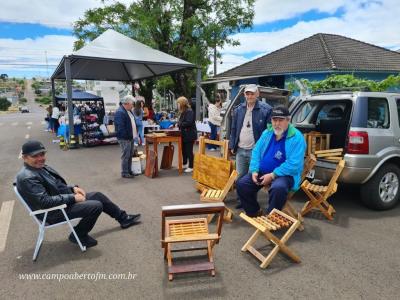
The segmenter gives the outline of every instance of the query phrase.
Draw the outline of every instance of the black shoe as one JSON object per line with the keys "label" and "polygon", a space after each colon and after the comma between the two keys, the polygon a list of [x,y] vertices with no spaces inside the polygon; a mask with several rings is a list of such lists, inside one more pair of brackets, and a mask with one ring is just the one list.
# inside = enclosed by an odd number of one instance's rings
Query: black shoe
{"label": "black shoe", "polygon": [[[97,240],[96,240],[88,235],[84,236],[79,238],[83,246],[87,246],[85,247],[88,248],[96,246],[98,244]],[[76,240],[74,235],[71,232],[68,239],[73,243],[78,244],[77,240]]]}
{"label": "black shoe", "polygon": [[123,179],[124,178],[132,178],[136,177],[132,174],[123,174],[125,175],[121,175]]}
{"label": "black shoe", "polygon": [[235,207],[237,209],[242,209],[243,207],[240,201]]}
{"label": "black shoe", "polygon": [[139,220],[141,216],[141,214],[134,214],[130,215],[126,215],[128,216],[123,220],[119,222],[121,226],[122,229],[125,229],[131,226],[135,225],[139,223]]}
{"label": "black shoe", "polygon": [[134,176],[135,177],[139,175],[140,174],[134,174],[133,172],[129,172],[129,174]]}

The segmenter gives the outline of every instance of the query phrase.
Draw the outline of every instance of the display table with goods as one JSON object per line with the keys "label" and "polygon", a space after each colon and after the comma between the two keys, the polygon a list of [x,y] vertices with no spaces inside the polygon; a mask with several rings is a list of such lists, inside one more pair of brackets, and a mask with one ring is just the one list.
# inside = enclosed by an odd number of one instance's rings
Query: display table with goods
{"label": "display table with goods", "polygon": [[104,145],[117,144],[118,142],[113,129],[113,126],[107,126],[98,123],[98,116],[95,114],[91,114],[87,115],[82,115],[82,145],[86,147],[91,147],[100,145]]}
{"label": "display table with goods", "polygon": [[[158,173],[158,160],[157,156],[159,143],[168,143],[168,145],[164,147],[161,168],[170,169],[172,165],[173,156],[174,148],[172,143],[177,143],[178,147],[178,166],[179,174],[183,174],[182,159],[182,143],[181,139],[180,132],[176,130],[166,130],[163,132],[157,132],[150,134],[145,134],[146,141],[146,145],[145,150],[146,158],[150,158],[145,162],[147,163],[146,168],[151,170],[145,175],[152,178],[157,177]],[[152,155],[150,154],[154,154],[154,165],[150,168],[149,166],[152,160]],[[150,150],[150,144],[153,144],[153,150]]]}

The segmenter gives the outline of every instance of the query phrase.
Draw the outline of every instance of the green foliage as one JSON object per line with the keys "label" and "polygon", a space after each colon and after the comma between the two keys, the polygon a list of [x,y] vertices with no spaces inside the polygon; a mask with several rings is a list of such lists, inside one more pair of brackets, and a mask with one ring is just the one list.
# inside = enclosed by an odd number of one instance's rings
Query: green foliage
{"label": "green foliage", "polygon": [[8,109],[11,105],[11,104],[7,99],[6,97],[0,97],[0,111],[7,111]]}
{"label": "green foliage", "polygon": [[48,105],[52,103],[52,101],[51,97],[45,96],[43,97],[41,97],[35,98],[35,101],[45,105]]}
{"label": "green foliage", "polygon": [[[214,47],[222,48],[227,45],[239,45],[238,40],[231,39],[232,35],[252,26],[254,15],[254,0],[206,0],[202,1],[194,0],[137,0],[126,6],[118,2],[98,8],[86,11],[83,17],[74,23],[74,34],[78,39],[74,45],[75,50],[84,46],[86,42],[94,39],[106,30],[111,28],[149,46],[169,54],[188,61],[200,67],[205,75],[210,63]],[[194,93],[196,72],[189,70],[175,73],[171,77],[175,85],[173,90],[178,95],[185,95],[189,97]],[[148,83],[144,83],[148,89],[152,86]]]}
{"label": "green foliage", "polygon": [[24,98],[21,98],[18,100],[20,104],[26,104],[27,103],[27,99],[23,97]]}
{"label": "green foliage", "polygon": [[[301,79],[300,81],[313,92],[320,91],[337,89],[348,88],[352,90],[358,90],[365,89],[371,91],[386,91],[392,88],[400,87],[400,74],[396,76],[392,75],[381,81],[377,81],[360,78],[355,77],[353,74],[345,74],[341,75],[333,75],[329,76],[325,79],[320,81],[309,81],[305,79]],[[297,85],[293,82],[289,82],[287,86],[289,90],[294,91],[299,91]]]}

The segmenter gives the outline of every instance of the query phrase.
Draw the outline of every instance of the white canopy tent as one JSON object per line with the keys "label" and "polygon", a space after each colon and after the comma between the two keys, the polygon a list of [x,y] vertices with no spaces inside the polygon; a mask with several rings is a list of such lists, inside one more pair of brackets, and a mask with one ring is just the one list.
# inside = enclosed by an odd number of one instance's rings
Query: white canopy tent
{"label": "white canopy tent", "polygon": [[[113,30],[109,29],[87,45],[68,56],[64,56],[53,74],[51,78],[52,84],[53,100],[55,95],[55,91],[54,80],[66,80],[67,84],[68,109],[69,113],[69,125],[70,133],[73,133],[72,102],[72,90],[71,79],[88,80],[115,81],[132,81],[154,77],[172,73],[181,70],[189,68],[197,68],[196,66],[188,62],[147,46]],[[197,73],[196,106],[200,108],[200,85],[201,75],[199,67]],[[200,110],[196,110],[196,118],[199,118],[199,111]]]}

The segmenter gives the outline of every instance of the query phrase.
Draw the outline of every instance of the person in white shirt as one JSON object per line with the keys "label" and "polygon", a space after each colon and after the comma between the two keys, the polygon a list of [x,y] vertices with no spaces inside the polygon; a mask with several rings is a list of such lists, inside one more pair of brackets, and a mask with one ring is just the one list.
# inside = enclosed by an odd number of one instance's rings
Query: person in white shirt
{"label": "person in white shirt", "polygon": [[60,111],[57,105],[55,105],[52,110],[51,121],[52,127],[51,129],[53,133],[57,133],[59,126],[59,122],[58,120],[60,115]]}
{"label": "person in white shirt", "polygon": [[[217,135],[219,127],[221,126],[222,118],[220,115],[221,111],[221,100],[218,96],[217,98],[216,96],[215,103],[210,103],[208,107],[209,125],[211,130],[210,137],[211,140],[217,140]],[[217,146],[209,144],[207,148],[211,151],[215,151]]]}

